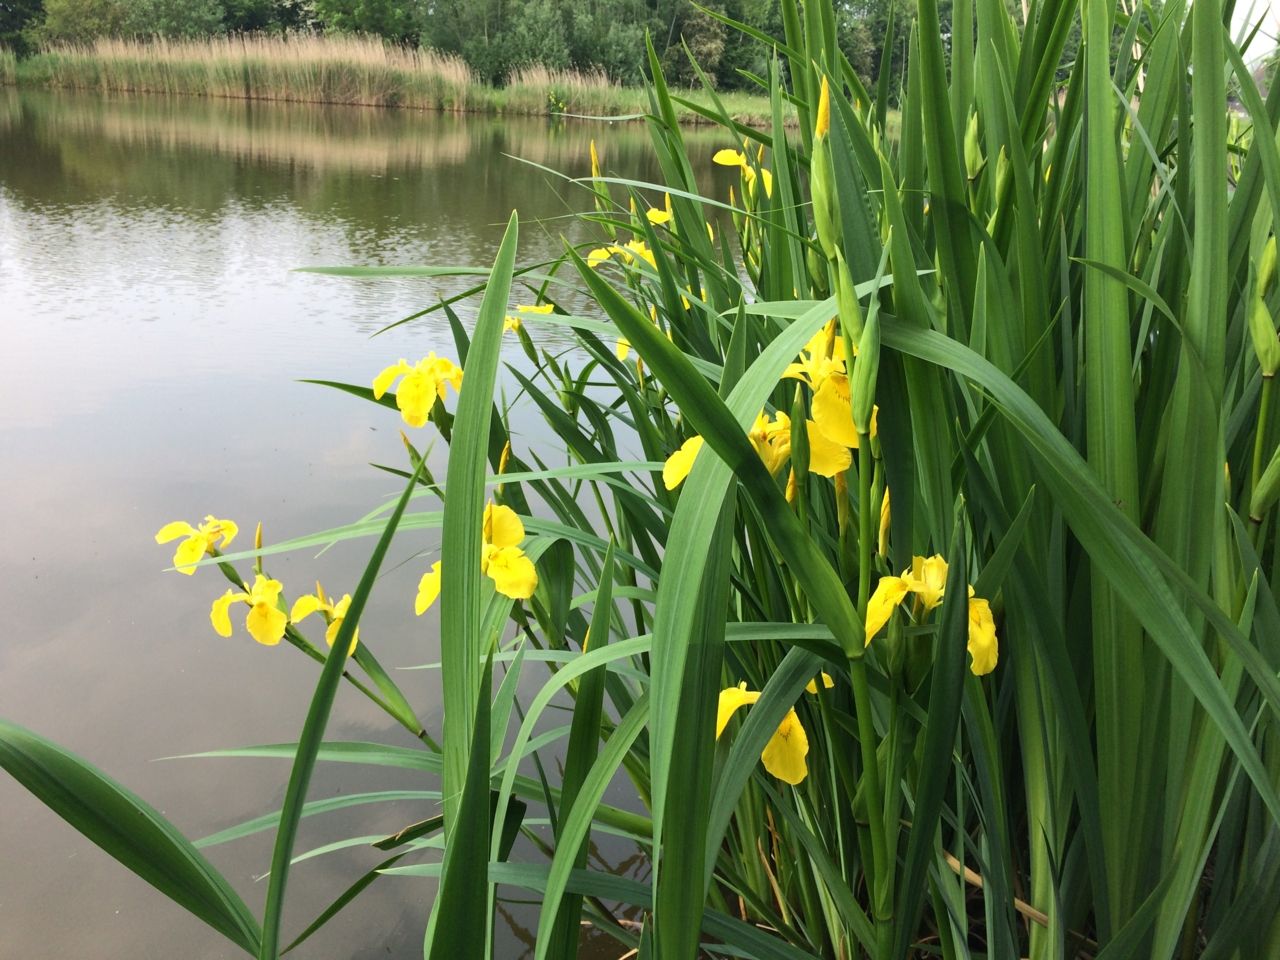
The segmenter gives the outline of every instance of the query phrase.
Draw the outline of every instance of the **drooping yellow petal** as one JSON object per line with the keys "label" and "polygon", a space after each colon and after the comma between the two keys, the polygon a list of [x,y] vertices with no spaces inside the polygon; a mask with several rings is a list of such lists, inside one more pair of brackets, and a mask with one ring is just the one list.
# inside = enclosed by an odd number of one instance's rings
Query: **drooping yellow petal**
{"label": "drooping yellow petal", "polygon": [[812,407],[813,419],[822,433],[831,440],[847,448],[856,448],[858,444],[858,433],[853,421],[849,380],[843,373],[832,373],[825,378],[814,394]]}
{"label": "drooping yellow petal", "polygon": [[668,211],[655,208],[651,208],[646,211],[646,216],[649,222],[654,225],[663,225],[669,223],[672,218],[672,214]]}
{"label": "drooping yellow petal", "polygon": [[980,598],[969,598],[968,603],[968,637],[967,648],[972,657],[971,670],[974,675],[981,676],[993,671],[997,663],[998,655],[998,644],[994,619],[987,600]]}
{"label": "drooping yellow petal", "polygon": [[586,262],[589,267],[594,269],[603,263],[609,260],[613,255],[613,249],[606,247],[592,249],[586,258]]}
{"label": "drooping yellow petal", "polygon": [[763,183],[765,192],[767,197],[771,198],[772,194],[773,180],[773,176],[771,172],[768,168],[761,168],[760,172],[760,176]]}
{"label": "drooping yellow petal", "polygon": [[517,547],[509,546],[486,550],[483,564],[485,573],[494,581],[495,587],[499,593],[513,599],[527,599],[532,596],[538,581],[535,564]]}
{"label": "drooping yellow petal", "polygon": [[229,608],[232,603],[241,600],[247,600],[247,595],[242,593],[236,594],[230,588],[213,602],[210,613],[210,619],[215,632],[224,637],[230,637],[232,633],[232,628],[229,616]]}
{"label": "drooping yellow petal", "polygon": [[888,621],[893,612],[901,603],[908,591],[907,581],[900,577],[886,576],[880,579],[875,590],[869,599],[865,627],[865,642],[868,646],[872,639]]}
{"label": "drooping yellow petal", "polygon": [[209,546],[209,541],[198,533],[182,541],[178,546],[173,558],[174,565],[181,574],[193,575],[196,569],[196,565],[205,555]]}
{"label": "drooping yellow petal", "polygon": [[[345,595],[332,609],[332,619],[327,628],[325,636],[328,646],[332,647],[335,641],[351,602],[351,595]],[[354,655],[358,644],[359,636],[358,626],[353,633],[348,651],[348,656]]]}
{"label": "drooping yellow petal", "polygon": [[716,152],[712,157],[713,163],[720,165],[734,167],[749,167],[746,156],[742,153],[736,150],[728,148],[724,148]]}
{"label": "drooping yellow petal", "polygon": [[264,645],[277,645],[283,637],[288,621],[287,615],[275,605],[264,601],[253,603],[246,620],[246,629],[257,642]]}
{"label": "drooping yellow petal", "polygon": [[404,376],[395,395],[397,408],[401,411],[404,422],[413,428],[421,428],[428,422],[430,414],[438,395],[437,383],[430,377],[415,372]]}
{"label": "drooping yellow petal", "polygon": [[441,586],[441,561],[436,561],[428,572],[421,577],[415,601],[415,615],[421,615],[433,604],[439,595]]}
{"label": "drooping yellow petal", "polygon": [[[830,689],[834,687],[834,681],[830,675],[824,671],[821,675],[822,684],[825,689]],[[811,694],[815,694],[818,692],[816,679],[809,682],[806,686],[806,691]]]}
{"label": "drooping yellow petal", "polygon": [[522,323],[519,317],[510,315],[504,316],[503,332],[514,332],[520,330]]}
{"label": "drooping yellow petal", "polygon": [[629,341],[626,337],[618,339],[615,349],[616,356],[619,361],[625,361],[630,353],[631,346]]}
{"label": "drooping yellow petal", "polygon": [[695,435],[684,442],[665,462],[663,470],[663,480],[666,490],[672,490],[681,484],[691,471],[694,461],[704,442],[703,438],[699,435]]}
{"label": "drooping yellow petal", "polygon": [[734,713],[744,705],[753,704],[758,701],[761,693],[747,690],[745,681],[737,686],[726,688],[719,693],[717,717],[716,739],[720,737]]}
{"label": "drooping yellow petal", "polygon": [[184,536],[191,536],[197,533],[196,529],[190,524],[184,521],[174,521],[163,526],[155,535],[155,543],[163,544]]}
{"label": "drooping yellow petal", "polygon": [[902,573],[908,589],[919,597],[925,612],[930,611],[938,606],[944,598],[948,567],[946,560],[940,555],[934,555],[928,558],[913,557],[911,569]]}
{"label": "drooping yellow petal", "polygon": [[549,303],[538,305],[518,305],[516,309],[521,313],[529,313],[543,315],[548,315],[552,313],[554,309],[554,305]]}
{"label": "drooping yellow petal", "polygon": [[807,774],[806,758],[809,748],[807,735],[793,707],[788,712],[764,748],[761,758],[767,771],[774,776],[794,786],[802,782]]}
{"label": "drooping yellow petal", "polygon": [[510,507],[488,503],[485,508],[483,519],[483,542],[500,548],[517,546],[526,536],[520,517]]}
{"label": "drooping yellow petal", "polygon": [[385,368],[374,378],[372,386],[375,399],[380,399],[390,387],[397,377],[408,372],[412,369],[403,358],[396,363]]}
{"label": "drooping yellow petal", "polygon": [[834,441],[827,436],[812,419],[806,422],[809,447],[809,463],[810,471],[824,477],[830,478],[846,470],[851,466],[852,460],[848,447]]}
{"label": "drooping yellow petal", "polygon": [[298,623],[310,615],[328,607],[319,596],[311,595],[301,595],[294,603],[289,615],[290,623]]}

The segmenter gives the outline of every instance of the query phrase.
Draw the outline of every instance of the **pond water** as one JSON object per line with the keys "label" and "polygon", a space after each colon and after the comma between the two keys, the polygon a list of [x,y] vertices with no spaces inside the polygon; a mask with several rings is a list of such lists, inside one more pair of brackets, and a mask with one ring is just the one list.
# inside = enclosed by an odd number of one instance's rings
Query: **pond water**
{"label": "pond water", "polygon": [[[430,279],[353,280],[290,272],[305,264],[489,264],[511,209],[520,209],[522,262],[558,254],[562,235],[585,242],[592,234],[568,215],[589,204],[589,194],[516,157],[575,177],[589,173],[588,142],[594,136],[610,173],[645,181],[658,178],[644,126],[441,116],[407,112],[188,99],[98,97],[0,89],[0,610],[0,715],[63,743],[136,791],[194,838],[280,808],[289,767],[284,761],[159,759],[217,748],[295,739],[318,671],[290,646],[260,647],[242,632],[223,640],[209,627],[208,604],[227,586],[216,572],[164,573],[172,552],[151,539],[166,521],[214,515],[236,519],[246,542],[261,519],[268,543],[349,522],[398,491],[397,482],[369,464],[403,465],[399,417],[343,393],[297,382],[304,377],[363,383],[396,358],[452,351],[448,327],[437,314],[373,339],[375,331],[464,288],[462,281]],[[233,957],[235,948],[124,870],[0,773],[0,955],[18,957]],[[383,878],[295,956],[419,957],[432,882]],[[387,666],[436,661],[436,620],[412,616],[413,589],[439,545],[422,534],[397,540],[361,631]],[[356,848],[300,864],[292,875],[284,935],[296,934],[380,855]],[[298,851],[352,835],[383,835],[436,812],[427,799],[369,806],[304,820]],[[359,540],[316,556],[302,551],[273,559],[271,571],[295,597],[317,579],[338,594],[352,589],[372,544]],[[272,835],[266,831],[207,851],[254,910],[260,913]],[[309,794],[314,799],[384,789],[436,789],[401,770],[321,765]],[[353,691],[341,692],[328,736],[409,745],[413,739]],[[501,908],[496,956],[521,957],[531,945],[532,909],[514,901]],[[438,688],[432,671],[396,673],[428,731],[440,729]],[[725,194],[731,171],[712,169],[710,155],[725,142],[691,131],[690,142],[704,189]],[[593,867],[631,872],[634,850],[600,848]],[[589,938],[584,955],[610,958],[623,952],[613,941]],[[529,444],[543,439],[541,421],[525,416],[515,424]],[[507,359],[525,362],[514,341]],[[609,801],[630,803],[621,787]]]}

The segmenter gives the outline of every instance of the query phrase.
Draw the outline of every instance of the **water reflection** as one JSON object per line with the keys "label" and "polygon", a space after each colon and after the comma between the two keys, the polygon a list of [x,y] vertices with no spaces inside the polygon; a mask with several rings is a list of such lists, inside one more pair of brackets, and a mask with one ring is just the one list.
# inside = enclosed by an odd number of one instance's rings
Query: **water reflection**
{"label": "water reflection", "polygon": [[[583,204],[574,187],[507,154],[577,176],[588,173],[588,141],[595,136],[612,171],[643,181],[656,177],[643,127],[464,118],[386,111],[213,101],[56,95],[0,89],[0,477],[0,601],[7,623],[0,645],[0,714],[68,744],[137,790],[195,836],[279,807],[288,769],[270,761],[162,761],[153,758],[240,744],[288,741],[295,736],[315,678],[314,666],[292,652],[214,636],[204,611],[223,585],[202,574],[190,579],[161,572],[170,554],[149,540],[163,522],[210,513],[237,519],[246,531],[261,518],[271,540],[353,520],[396,488],[368,462],[400,463],[399,422],[395,415],[295,380],[305,377],[364,382],[391,359],[450,349],[447,329],[433,319],[370,340],[369,333],[462,288],[460,279],[355,281],[290,272],[304,263],[488,263],[512,207],[522,212],[521,258],[529,261],[559,252],[561,237],[591,239],[565,212]],[[102,856],[12,784],[0,778],[0,930],[12,955],[229,957],[234,950]],[[297,956],[418,956],[430,882],[383,881]],[[413,585],[439,545],[425,534],[398,542],[362,632],[389,665],[435,661],[435,621],[412,616]],[[296,871],[285,928],[297,932],[373,860],[355,850],[318,858]],[[434,812],[429,805],[398,802],[306,822],[299,850],[355,833],[388,833]],[[322,555],[281,557],[271,569],[295,593],[318,578],[338,593],[354,586],[367,546],[357,542]],[[269,862],[269,834],[214,849],[211,856],[253,906],[266,892],[254,879]],[[311,795],[425,786],[417,777],[383,768],[321,769]],[[405,742],[377,711],[343,695],[333,717],[334,738]],[[421,670],[402,677],[428,728],[439,729],[435,674]],[[691,139],[706,188],[724,192],[729,172],[711,168],[710,154],[724,143],[694,132]],[[513,922],[500,935],[499,956],[521,956],[521,933],[537,912],[508,903]],[[601,868],[629,871],[631,851],[603,846]],[[545,427],[533,418],[519,424],[530,442],[545,441]],[[597,955],[617,956],[611,941]]]}

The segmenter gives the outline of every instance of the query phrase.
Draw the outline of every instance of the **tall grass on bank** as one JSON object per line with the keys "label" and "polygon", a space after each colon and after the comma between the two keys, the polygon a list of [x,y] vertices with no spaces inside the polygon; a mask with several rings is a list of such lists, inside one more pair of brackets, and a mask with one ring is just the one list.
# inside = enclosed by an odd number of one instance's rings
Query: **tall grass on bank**
{"label": "tall grass on bank", "polygon": [[[283,640],[325,665],[299,741],[216,753],[292,760],[262,926],[216,870],[153,809],[54,745],[13,725],[0,725],[0,765],[110,853],[253,955],[275,959],[297,823],[316,762],[360,762],[404,767],[441,786],[441,807],[373,845],[389,856],[297,935],[305,940],[370,884],[438,878],[423,947],[428,960],[490,957],[498,886],[541,897],[535,958],[573,958],[584,917],[642,960],[852,958],[1247,958],[1280,956],[1280,619],[1276,505],[1280,497],[1276,234],[1280,202],[1280,85],[1263,102],[1213,0],[1128,18],[1103,0],[1044,0],[1024,24],[999,0],[954,5],[949,63],[934,0],[911,26],[901,131],[887,136],[889,79],[866,91],[837,47],[833,4],[783,2],[788,83],[770,70],[771,129],[749,130],[714,108],[738,182],[731,197],[700,196],[655,52],[649,124],[663,182],[649,185],[609,176],[607,154],[580,186],[601,244],[546,263],[520,263],[514,216],[492,266],[471,293],[444,304],[462,371],[437,355],[370,373],[372,386],[329,383],[410,424],[400,504],[307,538],[226,554],[226,521],[166,528],[158,539],[186,536],[174,563],[221,569],[249,632],[263,644]],[[424,560],[417,609],[440,606],[444,727],[428,732],[355,626],[388,549],[416,559],[429,529],[444,529],[440,564]],[[264,574],[274,553],[381,535],[354,598],[301,597]],[[549,463],[513,435],[497,382],[503,335],[517,337],[532,367],[508,371],[565,451]],[[403,744],[326,742],[325,719],[342,677],[406,730]],[[588,866],[592,832],[628,838],[649,856],[651,875],[619,878]],[[540,351],[527,329],[540,323],[575,329],[582,355]],[[1078,13],[1084,42],[1061,97],[1054,77]],[[1233,73],[1254,130],[1230,131],[1225,83]],[[421,451],[439,435],[450,447],[445,482],[426,475]],[[322,611],[332,652],[308,639],[301,621]],[[329,270],[358,277],[458,271],[419,268]],[[783,131],[783,101],[797,104],[801,137]],[[603,803],[606,789],[626,783],[630,809]],[[734,234],[707,228],[714,209],[729,209]],[[452,304],[483,296],[470,327]]]}
{"label": "tall grass on bank", "polygon": [[[20,61],[9,52],[0,50],[0,82],[107,92],[135,92],[526,115],[566,113],[588,116],[620,116],[641,114],[648,106],[643,89],[614,85],[602,72],[553,69],[535,64],[517,69],[506,86],[498,89],[479,81],[460,58],[430,50],[393,46],[376,37],[301,34],[288,36],[247,35],[191,40],[137,40],[102,38],[90,44],[56,44]],[[761,97],[735,92],[728,104],[738,119],[759,125],[768,121],[768,102]],[[684,121],[703,121],[698,112],[685,108]],[[705,106],[707,98],[697,92],[693,96]]]}
{"label": "tall grass on bank", "polygon": [[188,40],[137,40],[101,38],[87,45],[67,44],[52,45],[19,66],[19,78],[58,87],[115,92],[137,92],[384,106],[401,106],[449,110],[468,110],[472,89],[478,85],[466,64],[459,58],[430,51],[391,46],[376,38],[354,36],[326,37],[303,34],[287,37],[251,35]]}

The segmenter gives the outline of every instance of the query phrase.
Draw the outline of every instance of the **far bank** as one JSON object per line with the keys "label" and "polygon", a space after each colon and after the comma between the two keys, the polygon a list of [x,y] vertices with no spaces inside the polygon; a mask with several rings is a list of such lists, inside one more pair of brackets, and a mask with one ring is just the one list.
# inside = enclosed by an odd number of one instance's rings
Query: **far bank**
{"label": "far bank", "polygon": [[[560,115],[634,117],[650,109],[644,88],[613,85],[602,73],[580,73],[532,65],[515,72],[506,86],[499,88],[480,82],[460,59],[432,51],[390,47],[373,38],[311,36],[286,39],[253,35],[186,41],[100,39],[92,44],[51,47],[22,60],[0,49],[0,83],[86,90],[391,107],[425,110],[544,116]],[[720,106],[737,122],[756,128],[772,125],[769,99],[740,92],[719,93]],[[704,111],[718,111],[714,99],[703,90],[677,92],[689,105],[681,105],[681,122],[705,123]]]}

